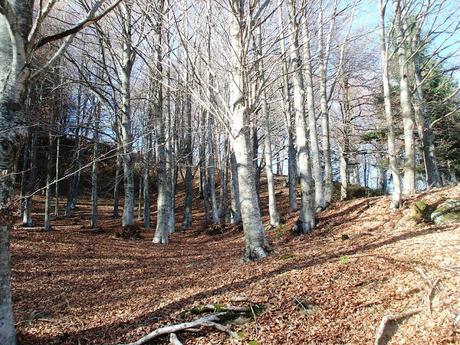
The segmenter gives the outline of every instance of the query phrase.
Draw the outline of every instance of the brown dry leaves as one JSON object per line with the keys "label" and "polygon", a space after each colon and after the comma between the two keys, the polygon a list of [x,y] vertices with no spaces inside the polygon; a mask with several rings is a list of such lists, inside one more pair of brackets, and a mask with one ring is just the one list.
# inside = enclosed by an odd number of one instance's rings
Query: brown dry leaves
{"label": "brown dry leaves", "polygon": [[[169,246],[154,246],[151,242],[152,232],[143,232],[143,239],[136,241],[119,239],[114,236],[119,220],[109,219],[109,206],[101,207],[103,233],[93,234],[79,225],[85,224],[89,205],[83,204],[77,214],[82,219],[56,220],[51,234],[19,228],[13,230],[12,246],[13,258],[13,296],[20,344],[114,344],[135,340],[155,328],[169,323],[182,322],[179,312],[192,306],[210,303],[234,304],[243,299],[266,304],[268,308],[253,322],[231,328],[244,336],[242,344],[255,339],[260,344],[371,344],[381,318],[390,312],[399,313],[412,308],[425,307],[427,285],[414,268],[422,267],[432,281],[440,280],[432,299],[433,313],[430,317],[428,310],[400,322],[388,344],[446,344],[459,342],[459,330],[453,329],[453,321],[460,309],[460,272],[456,270],[460,263],[460,226],[437,227],[429,224],[416,224],[410,219],[412,201],[422,198],[431,203],[450,197],[460,197],[460,188],[451,188],[416,197],[401,210],[389,211],[387,198],[362,199],[333,205],[320,215],[318,229],[311,235],[292,238],[286,230],[296,218],[290,218],[286,227],[268,231],[276,251],[266,260],[259,263],[242,264],[241,259],[243,244],[242,231],[231,229],[219,236],[206,236],[199,225],[192,231],[174,233]],[[208,330],[199,334],[178,334],[185,344],[233,344],[226,334]],[[280,203],[285,208],[287,191],[283,191]],[[195,208],[198,214],[200,206],[197,201]]]}

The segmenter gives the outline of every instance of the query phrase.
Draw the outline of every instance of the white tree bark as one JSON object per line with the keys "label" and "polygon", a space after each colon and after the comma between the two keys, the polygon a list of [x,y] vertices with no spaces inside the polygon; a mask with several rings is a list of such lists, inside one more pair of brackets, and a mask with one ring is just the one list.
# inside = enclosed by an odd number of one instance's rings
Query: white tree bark
{"label": "white tree bark", "polygon": [[290,58],[293,70],[294,108],[296,123],[297,166],[297,170],[300,181],[302,198],[299,216],[299,220],[300,232],[307,233],[313,229],[315,224],[313,208],[314,206],[314,201],[311,196],[311,170],[307,135],[306,130],[306,126],[304,102],[304,89],[303,74],[301,69],[302,63],[299,50],[299,26],[296,20],[296,11],[295,0],[289,0],[288,4],[290,35]]}
{"label": "white tree bark", "polygon": [[411,195],[415,193],[415,164],[414,119],[414,115],[411,102],[411,94],[408,76],[408,65],[406,43],[407,45],[406,34],[404,31],[402,20],[402,5],[401,0],[393,0],[393,10],[395,18],[394,22],[397,39],[397,48],[399,68],[400,78],[400,95],[401,111],[403,119],[405,156],[404,165],[404,172],[403,195]]}
{"label": "white tree bark", "polygon": [[429,125],[428,124],[429,120],[427,118],[424,93],[423,88],[423,80],[420,63],[420,27],[416,24],[414,35],[411,41],[412,45],[412,52],[413,56],[412,61],[412,67],[414,76],[415,90],[414,100],[413,103],[415,115],[415,121],[419,138],[421,140],[423,157],[424,161],[426,181],[427,188],[436,187],[442,187],[442,182],[437,164],[433,139],[433,134]]}
{"label": "white tree bark", "polygon": [[175,230],[171,228],[172,224],[171,217],[172,195],[172,187],[170,171],[168,167],[170,156],[166,149],[167,142],[165,132],[166,131],[163,110],[163,90],[162,86],[163,72],[163,51],[162,47],[163,41],[163,19],[165,8],[165,0],[158,2],[155,33],[155,52],[156,74],[152,75],[150,95],[153,105],[157,151],[157,181],[158,185],[157,208],[157,221],[155,234],[153,239],[153,243],[158,244],[165,244],[169,242],[169,234]]}
{"label": "white tree bark", "polygon": [[391,95],[389,79],[388,62],[388,52],[387,39],[385,25],[385,8],[387,7],[382,4],[382,0],[379,0],[380,35],[380,47],[382,70],[382,79],[383,87],[385,116],[388,130],[387,136],[387,140],[389,161],[389,165],[393,180],[394,189],[392,195],[392,208],[399,208],[401,204],[401,183],[399,171],[399,167],[396,147],[395,140],[394,123],[391,102]]}
{"label": "white tree bark", "polygon": [[305,25],[304,40],[304,45],[305,59],[304,63],[305,73],[306,104],[308,112],[308,129],[310,142],[311,166],[312,176],[314,181],[315,201],[314,209],[321,210],[325,208],[324,198],[323,181],[319,149],[318,135],[317,132],[316,116],[313,77],[313,73],[312,60],[310,46],[310,34],[308,25]]}
{"label": "white tree bark", "polygon": [[[249,260],[260,259],[266,257],[269,246],[265,236],[259,208],[253,169],[252,153],[249,147],[250,135],[249,116],[246,104],[248,85],[245,85],[243,74],[245,67],[247,43],[243,47],[243,31],[248,29],[243,20],[244,16],[243,0],[230,0],[231,10],[229,13],[229,32],[231,47],[230,60],[232,72],[229,89],[230,93],[230,105],[232,113],[231,124],[231,137],[237,165],[238,181],[242,219],[245,238],[245,250],[244,259]],[[246,31],[246,40],[249,35]]]}
{"label": "white tree bark", "polygon": [[[277,228],[280,224],[280,217],[276,205],[275,182],[273,171],[273,162],[271,138],[271,125],[266,92],[265,86],[261,92],[261,108],[264,124],[265,135],[264,136],[265,161],[265,167],[267,178],[267,183],[269,198],[269,207],[270,225]],[[258,55],[260,71],[260,84],[263,85],[263,80],[265,77],[263,58],[262,37],[261,27],[259,25],[258,32],[259,39],[258,50]]]}

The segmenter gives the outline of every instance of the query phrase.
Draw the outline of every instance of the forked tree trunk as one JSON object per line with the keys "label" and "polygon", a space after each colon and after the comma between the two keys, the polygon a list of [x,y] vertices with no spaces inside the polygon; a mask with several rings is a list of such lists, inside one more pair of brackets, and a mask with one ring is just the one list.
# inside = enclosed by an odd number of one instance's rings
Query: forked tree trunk
{"label": "forked tree trunk", "polygon": [[304,86],[302,70],[301,71],[302,63],[299,50],[299,40],[298,42],[299,30],[298,24],[296,21],[296,11],[295,0],[288,0],[288,7],[290,26],[290,56],[293,72],[294,108],[296,123],[297,165],[297,170],[300,181],[301,191],[301,206],[299,216],[298,226],[300,227],[299,232],[306,233],[310,232],[315,226],[314,214],[313,210],[314,204],[311,194],[311,169],[309,155],[308,142],[306,130],[306,126],[304,102]]}

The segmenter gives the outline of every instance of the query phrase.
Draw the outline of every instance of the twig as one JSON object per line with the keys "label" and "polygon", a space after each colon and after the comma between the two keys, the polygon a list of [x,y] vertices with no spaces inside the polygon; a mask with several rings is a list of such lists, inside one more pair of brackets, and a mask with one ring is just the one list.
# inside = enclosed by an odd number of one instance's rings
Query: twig
{"label": "twig", "polygon": [[437,285],[440,281],[440,278],[437,278],[434,283],[432,282],[426,273],[422,268],[417,267],[415,269],[422,277],[426,282],[428,286],[430,289],[426,297],[426,302],[428,309],[430,315],[432,315],[432,299]]}
{"label": "twig", "polygon": [[378,328],[377,328],[376,332],[374,345],[381,345],[382,343],[383,335],[388,324],[391,321],[397,322],[405,318],[409,317],[413,315],[421,312],[423,310],[420,308],[416,308],[418,309],[411,310],[407,312],[399,314],[390,314],[383,317]]}

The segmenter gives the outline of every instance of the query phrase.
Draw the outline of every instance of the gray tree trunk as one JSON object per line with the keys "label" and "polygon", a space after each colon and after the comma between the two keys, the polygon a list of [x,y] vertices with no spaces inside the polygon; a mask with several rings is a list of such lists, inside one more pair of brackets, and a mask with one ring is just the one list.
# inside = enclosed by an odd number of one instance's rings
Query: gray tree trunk
{"label": "gray tree trunk", "polygon": [[392,176],[394,187],[392,195],[392,208],[399,208],[401,204],[401,183],[399,171],[399,167],[395,139],[394,124],[391,101],[391,93],[389,79],[387,43],[385,25],[385,8],[382,4],[382,0],[379,0],[380,26],[380,46],[382,69],[382,78],[384,97],[384,102],[385,116],[388,130],[387,139],[389,162],[389,166]]}
{"label": "gray tree trunk", "polygon": [[112,217],[114,218],[118,218],[119,216],[119,199],[120,191],[119,189],[121,177],[120,178],[121,172],[121,156],[120,151],[121,149],[119,143],[117,143],[118,148],[117,149],[116,164],[115,179],[114,183],[113,202],[113,208]]}
{"label": "gray tree trunk", "polygon": [[[284,30],[280,32],[280,51],[283,58],[282,70],[283,76],[283,83],[282,87],[283,93],[283,110],[286,120],[286,124],[288,132],[288,173],[289,195],[289,207],[291,212],[297,211],[297,193],[296,189],[297,185],[297,175],[296,158],[295,137],[294,133],[295,121],[293,114],[290,100],[289,79],[289,66],[286,55],[285,38],[284,39],[285,34]],[[279,13],[279,24],[280,28],[284,28],[283,14],[282,10],[283,0],[279,0],[278,4],[280,8]]]}
{"label": "gray tree trunk", "polygon": [[249,260],[260,259],[266,257],[269,246],[265,236],[264,229],[261,218],[256,189],[251,151],[249,148],[250,134],[249,118],[246,103],[247,96],[246,91],[248,86],[244,82],[245,60],[247,45],[243,48],[243,38],[242,31],[245,29],[239,25],[243,23],[244,13],[243,4],[241,0],[232,0],[231,4],[232,9],[229,14],[229,31],[230,41],[232,48],[230,59],[232,71],[232,75],[230,79],[230,105],[232,110],[231,129],[231,137],[237,165],[241,212],[245,237],[245,250],[244,259]]}
{"label": "gray tree trunk", "polygon": [[233,151],[230,156],[231,178],[232,178],[231,185],[231,196],[232,194],[231,203],[231,222],[234,224],[239,224],[241,221],[241,217],[240,198],[239,191],[238,172],[236,158]]}
{"label": "gray tree trunk", "polygon": [[155,29],[156,76],[152,74],[151,89],[151,94],[153,105],[157,151],[157,181],[158,185],[157,208],[157,221],[155,234],[153,239],[153,243],[158,244],[165,244],[169,242],[169,235],[173,230],[171,227],[171,192],[172,186],[168,166],[170,157],[166,149],[167,142],[165,132],[165,126],[163,112],[163,90],[162,86],[163,72],[162,61],[163,57],[162,48],[162,39],[163,17],[165,9],[165,2],[163,0],[158,3],[157,25]]}
{"label": "gray tree trunk", "polygon": [[302,233],[308,233],[314,228],[315,224],[313,208],[314,204],[311,194],[311,171],[306,126],[304,102],[304,87],[303,74],[301,69],[302,65],[299,49],[299,27],[296,18],[296,9],[295,0],[289,0],[288,4],[290,35],[290,58],[293,70],[294,108],[296,123],[297,164],[297,170],[300,181],[301,191],[301,205],[298,223],[298,231]]}
{"label": "gray tree trunk", "polygon": [[122,155],[124,178],[124,202],[122,222],[123,227],[134,225],[134,197],[135,199],[132,149],[131,116],[131,87],[130,82],[132,69],[135,55],[131,43],[132,31],[131,20],[131,5],[124,4],[125,17],[122,26],[123,37],[120,75],[121,85],[121,114],[120,129],[122,148]]}
{"label": "gray tree trunk", "polygon": [[415,121],[417,128],[418,135],[422,144],[422,150],[425,168],[425,172],[427,188],[436,187],[442,187],[442,183],[436,160],[435,149],[433,139],[433,134],[429,125],[428,122],[426,111],[423,87],[423,80],[421,71],[419,46],[420,38],[420,31],[417,27],[415,34],[415,36],[412,40],[413,61],[412,65],[415,79],[415,92],[413,105],[415,113]]}
{"label": "gray tree trunk", "polygon": [[59,181],[60,171],[60,143],[61,141],[59,133],[59,128],[56,140],[56,147],[55,168],[55,208],[54,213],[55,217],[59,217],[59,209],[60,185]]}
{"label": "gray tree trunk", "polygon": [[310,35],[308,25],[305,26],[304,41],[305,60],[304,64],[306,80],[305,84],[306,94],[306,104],[308,112],[308,127],[310,143],[311,163],[311,168],[315,189],[315,204],[314,206],[316,210],[321,210],[325,208],[323,184],[322,167],[320,156],[316,119],[315,100],[314,95],[313,74],[312,59],[310,49]]}
{"label": "gray tree trunk", "polygon": [[44,231],[51,231],[50,217],[51,219],[51,192],[52,172],[53,152],[54,146],[54,142],[53,135],[50,129],[48,135],[49,140],[48,149],[47,165],[46,184],[45,199],[44,222]]}
{"label": "gray tree trunk", "polygon": [[100,113],[99,105],[96,105],[94,125],[93,138],[93,150],[92,159],[91,182],[91,205],[92,203],[91,212],[91,229],[97,229],[98,217],[98,161],[99,139]]}
{"label": "gray tree trunk", "polygon": [[[265,164],[267,179],[267,183],[269,199],[269,207],[270,225],[277,228],[280,224],[280,217],[276,205],[275,182],[273,171],[273,162],[271,138],[271,127],[269,111],[267,101],[266,91],[265,89],[261,91],[261,107],[264,124],[265,135],[264,138]],[[264,78],[265,72],[262,57],[263,57],[262,44],[262,35],[260,27],[259,30],[259,47],[258,45],[259,53],[260,78]],[[261,79],[261,85],[263,82]]]}
{"label": "gray tree trunk", "polygon": [[150,206],[151,208],[150,191],[150,175],[149,177],[150,169],[150,160],[152,153],[152,140],[150,132],[151,129],[149,118],[148,123],[149,123],[146,127],[148,131],[144,133],[144,152],[143,159],[144,157],[143,166],[143,195],[144,199],[143,212],[143,222],[146,229],[150,228],[151,217]]}
{"label": "gray tree trunk", "polygon": [[36,168],[37,146],[37,134],[34,129],[31,138],[30,149],[29,172],[27,180],[26,191],[26,195],[24,205],[23,219],[22,222],[23,226],[29,227],[33,225],[32,216],[32,205],[33,197],[32,195],[34,191],[36,175]]}
{"label": "gray tree trunk", "polygon": [[[192,221],[193,181],[192,167],[193,161],[192,136],[192,104],[191,95],[187,93],[185,103],[185,118],[186,122],[185,124],[186,128],[185,139],[185,148],[184,152],[185,156],[185,190],[184,213],[183,228],[186,229],[192,227]],[[187,80],[189,80],[188,71],[187,73]]]}
{"label": "gray tree trunk", "polygon": [[408,76],[407,53],[406,45],[407,43],[402,21],[402,5],[400,0],[393,0],[393,10],[395,18],[394,24],[397,37],[397,48],[399,68],[400,78],[400,95],[401,111],[403,120],[404,134],[405,159],[404,162],[404,172],[403,195],[411,195],[415,193],[415,158],[414,135],[414,116],[412,108]]}
{"label": "gray tree trunk", "polygon": [[26,42],[31,27],[32,7],[30,1],[14,0],[6,2],[12,7],[14,14],[10,13],[9,18],[0,14],[0,132],[0,261],[0,345],[15,345],[16,341],[14,321],[12,306],[10,279],[10,256],[9,237],[12,220],[12,209],[11,201],[14,195],[14,177],[13,173],[14,165],[20,145],[21,138],[25,133],[25,121],[23,107],[25,100],[28,79],[30,72],[26,60]]}

